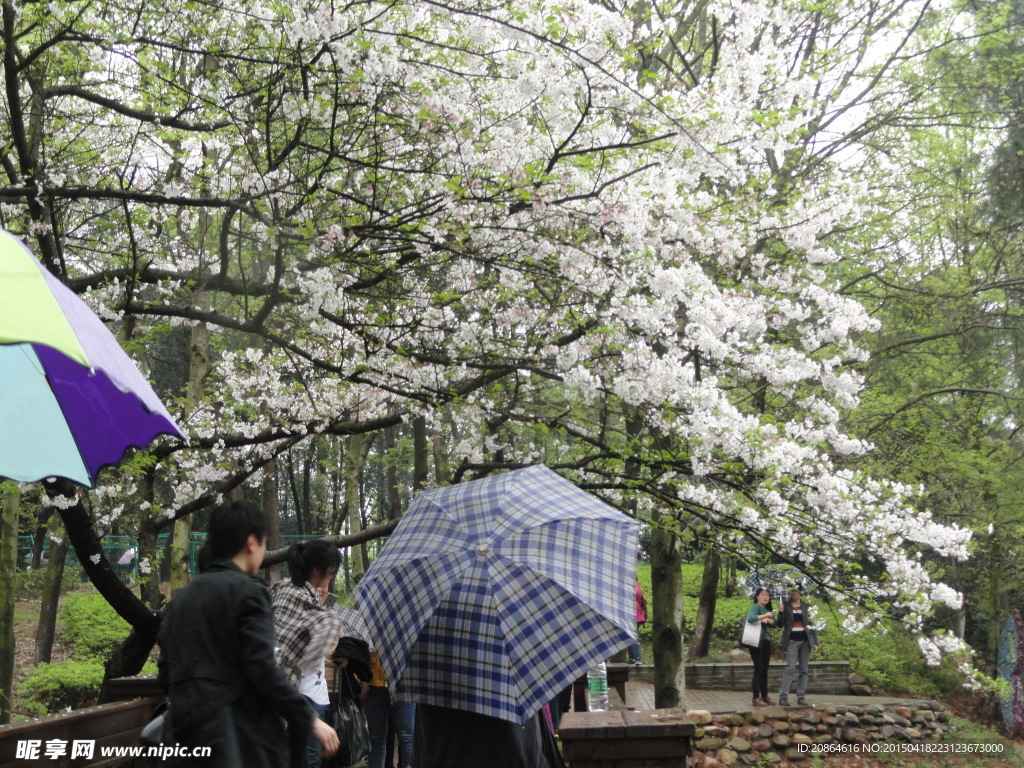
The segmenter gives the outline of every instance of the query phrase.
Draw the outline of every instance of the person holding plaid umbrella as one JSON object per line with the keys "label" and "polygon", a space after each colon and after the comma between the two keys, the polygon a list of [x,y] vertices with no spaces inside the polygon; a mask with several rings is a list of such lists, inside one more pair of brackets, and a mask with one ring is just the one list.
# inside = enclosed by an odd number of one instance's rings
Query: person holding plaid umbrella
{"label": "person holding plaid umbrella", "polygon": [[538,768],[561,765],[552,735],[544,720],[541,707],[590,668],[636,641],[635,602],[635,557],[638,523],[541,465],[419,493],[354,593],[397,699],[417,703],[413,768]]}

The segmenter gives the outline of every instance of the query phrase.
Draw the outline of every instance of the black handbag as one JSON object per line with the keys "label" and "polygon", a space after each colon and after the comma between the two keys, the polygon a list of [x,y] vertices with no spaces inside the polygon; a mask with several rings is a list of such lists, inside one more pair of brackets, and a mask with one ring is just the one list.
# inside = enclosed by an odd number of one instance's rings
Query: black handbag
{"label": "black handbag", "polygon": [[152,719],[141,731],[139,737],[139,745],[150,747],[174,743],[171,734],[170,707],[169,701],[163,701],[154,710]]}
{"label": "black handbag", "polygon": [[331,695],[331,703],[324,720],[335,729],[340,743],[339,748],[333,757],[324,758],[322,768],[346,768],[358,762],[370,753],[370,740],[368,727],[362,709],[357,701],[348,675],[343,673],[340,666],[335,668],[335,686],[337,693]]}

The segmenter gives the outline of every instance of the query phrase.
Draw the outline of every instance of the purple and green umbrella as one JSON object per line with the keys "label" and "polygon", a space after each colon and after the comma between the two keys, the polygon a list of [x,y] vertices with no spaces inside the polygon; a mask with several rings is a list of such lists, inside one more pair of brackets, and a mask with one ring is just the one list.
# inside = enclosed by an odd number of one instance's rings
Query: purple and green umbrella
{"label": "purple and green umbrella", "polygon": [[0,229],[0,477],[28,483],[59,476],[91,487],[101,467],[118,463],[129,447],[143,447],[161,433],[185,437],[142,374],[98,317],[68,288],[42,266],[20,240]]}

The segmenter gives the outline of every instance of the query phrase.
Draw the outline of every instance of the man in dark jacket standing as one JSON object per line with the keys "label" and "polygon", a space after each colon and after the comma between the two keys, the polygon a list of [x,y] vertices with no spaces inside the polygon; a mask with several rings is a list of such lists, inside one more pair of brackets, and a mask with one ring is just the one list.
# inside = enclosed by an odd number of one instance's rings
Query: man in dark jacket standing
{"label": "man in dark jacket standing", "polygon": [[275,662],[273,617],[269,592],[256,576],[266,552],[266,516],[257,506],[247,502],[226,502],[213,512],[202,559],[206,569],[173,597],[160,628],[159,682],[168,695],[173,741],[185,747],[211,747],[210,758],[172,757],[166,765],[202,765],[208,768],[283,768],[291,761],[282,719],[290,728],[310,732],[322,743],[325,755],[332,755],[339,745],[335,731],[321,720]]}

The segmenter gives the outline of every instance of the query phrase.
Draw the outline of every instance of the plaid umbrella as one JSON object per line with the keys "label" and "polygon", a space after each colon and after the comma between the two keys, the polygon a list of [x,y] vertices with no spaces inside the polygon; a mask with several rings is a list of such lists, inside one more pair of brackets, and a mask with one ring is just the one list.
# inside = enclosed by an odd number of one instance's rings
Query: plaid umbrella
{"label": "plaid umbrella", "polygon": [[780,601],[787,599],[789,590],[795,587],[800,588],[803,593],[807,580],[801,572],[791,566],[780,565],[759,568],[748,575],[745,581],[746,586],[751,594],[763,588],[768,590],[773,600]]}
{"label": "plaid umbrella", "polygon": [[635,641],[634,587],[637,523],[544,467],[535,466],[480,480],[419,493],[354,593],[397,699],[465,710],[522,724],[588,668]]}
{"label": "plaid umbrella", "polygon": [[335,605],[332,610],[341,620],[342,632],[342,636],[353,637],[364,641],[368,643],[370,652],[376,650],[375,649],[365,621],[361,613],[357,610],[339,605]]}

